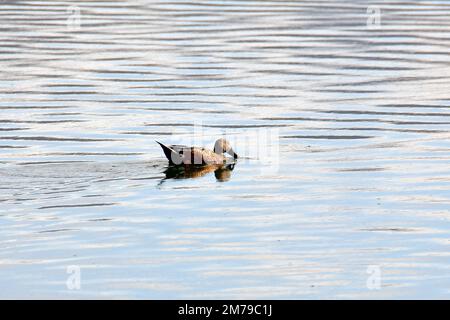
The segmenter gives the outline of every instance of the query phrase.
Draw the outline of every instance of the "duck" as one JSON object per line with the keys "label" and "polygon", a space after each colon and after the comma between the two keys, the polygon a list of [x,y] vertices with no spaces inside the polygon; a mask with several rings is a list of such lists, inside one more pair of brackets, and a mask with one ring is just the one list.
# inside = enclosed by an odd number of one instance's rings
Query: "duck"
{"label": "duck", "polygon": [[169,161],[170,165],[221,165],[227,162],[227,158],[224,154],[226,153],[233,157],[235,161],[238,157],[228,141],[224,138],[220,138],[215,142],[213,150],[211,150],[201,147],[178,145],[166,145],[160,142],[156,141],[161,147],[166,157]]}

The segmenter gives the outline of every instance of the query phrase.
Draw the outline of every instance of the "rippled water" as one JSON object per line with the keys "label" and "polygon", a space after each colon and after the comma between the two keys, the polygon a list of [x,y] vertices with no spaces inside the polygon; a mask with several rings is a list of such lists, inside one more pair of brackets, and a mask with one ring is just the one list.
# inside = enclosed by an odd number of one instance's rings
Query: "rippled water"
{"label": "rippled water", "polygon": [[[449,298],[450,196],[450,3],[446,1],[204,1],[88,1],[72,3],[64,1],[0,1],[0,298],[429,298]],[[237,137],[235,151],[247,153],[223,182],[212,172],[203,172],[196,178],[175,179],[165,175],[167,163],[154,140],[183,142],[193,137],[196,122],[205,126],[201,144],[209,146],[225,131]],[[275,171],[240,145],[238,138],[264,128],[279,131],[279,168]],[[71,266],[81,269],[81,289],[70,290],[66,285]],[[381,26],[367,26],[369,4],[381,10]]]}

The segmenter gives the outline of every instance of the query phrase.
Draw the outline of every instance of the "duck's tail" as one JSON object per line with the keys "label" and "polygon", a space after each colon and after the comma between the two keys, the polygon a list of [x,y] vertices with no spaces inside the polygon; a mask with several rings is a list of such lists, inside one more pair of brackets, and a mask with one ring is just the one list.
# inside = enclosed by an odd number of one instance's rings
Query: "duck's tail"
{"label": "duck's tail", "polygon": [[159,142],[155,140],[161,147],[162,148],[164,153],[166,157],[169,161],[170,163],[174,163],[173,159],[174,160],[179,158],[179,154],[174,150],[168,146],[164,145],[164,144]]}

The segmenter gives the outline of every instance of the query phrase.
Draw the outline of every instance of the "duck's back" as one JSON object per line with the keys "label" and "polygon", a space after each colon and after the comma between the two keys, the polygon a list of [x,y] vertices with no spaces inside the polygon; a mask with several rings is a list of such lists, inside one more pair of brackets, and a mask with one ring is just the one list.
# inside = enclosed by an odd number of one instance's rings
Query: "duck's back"
{"label": "duck's back", "polygon": [[179,152],[182,157],[182,164],[195,164],[199,165],[218,164],[223,164],[225,158],[221,155],[217,154],[210,150],[204,148],[196,147],[188,147],[184,146],[184,148],[179,149]]}

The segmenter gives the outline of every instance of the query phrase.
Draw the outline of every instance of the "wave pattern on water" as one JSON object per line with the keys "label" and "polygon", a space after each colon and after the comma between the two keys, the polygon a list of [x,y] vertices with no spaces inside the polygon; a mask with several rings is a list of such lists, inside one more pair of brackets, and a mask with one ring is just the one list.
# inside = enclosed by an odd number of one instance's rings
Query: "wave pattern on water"
{"label": "wave pattern on water", "polygon": [[[450,4],[446,1],[351,1],[323,0],[297,1],[172,1],[0,1],[0,227],[0,284],[2,297],[279,298],[425,297],[448,297],[449,208],[450,109]],[[195,136],[194,125],[201,122],[207,133],[202,142],[208,146],[226,130],[239,138],[258,129],[278,129],[281,165],[274,174],[248,153],[223,180],[211,172],[195,174],[195,178],[168,179],[161,150],[153,140],[187,140]],[[66,290],[67,265],[78,265],[83,269],[82,291]],[[370,264],[382,268],[381,290],[368,290],[366,283]],[[368,6],[381,9],[381,25],[372,29],[368,27]],[[81,28],[68,24],[79,9]]]}

